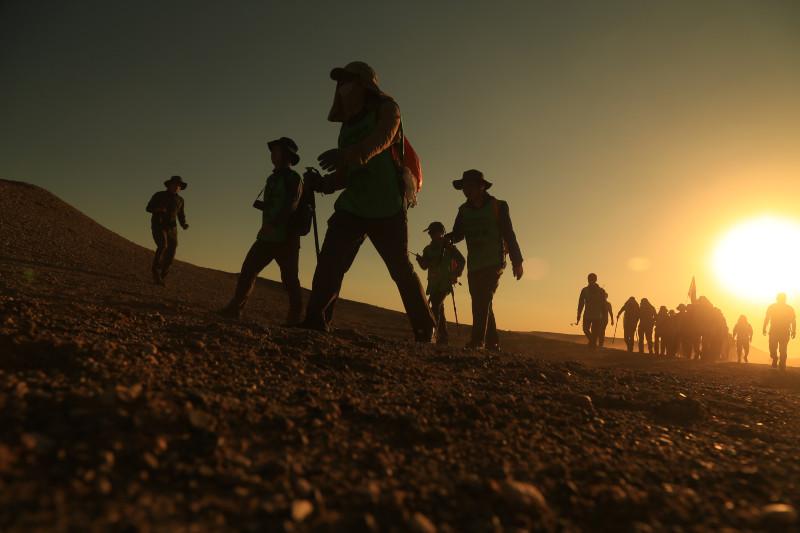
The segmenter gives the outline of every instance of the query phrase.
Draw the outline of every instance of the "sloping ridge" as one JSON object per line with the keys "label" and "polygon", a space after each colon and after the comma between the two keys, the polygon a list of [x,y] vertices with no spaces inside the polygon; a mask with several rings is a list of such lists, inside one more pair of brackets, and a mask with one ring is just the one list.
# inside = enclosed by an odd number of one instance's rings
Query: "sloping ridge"
{"label": "sloping ridge", "polygon": [[[0,179],[0,262],[35,271],[39,269],[55,269],[137,283],[141,285],[137,290],[153,291],[154,298],[160,298],[158,289],[151,287],[149,267],[153,252],[113,232],[45,189],[25,182]],[[182,289],[181,297],[202,308],[214,309],[224,304],[232,293],[236,275],[176,260],[171,272],[171,289]],[[400,336],[407,337],[410,333],[405,315],[398,312],[363,303],[341,300],[337,305],[337,323],[349,327],[370,327],[374,332],[394,337]],[[258,288],[248,307],[248,314],[274,323],[283,320],[285,297],[281,285],[274,281],[259,279]]]}

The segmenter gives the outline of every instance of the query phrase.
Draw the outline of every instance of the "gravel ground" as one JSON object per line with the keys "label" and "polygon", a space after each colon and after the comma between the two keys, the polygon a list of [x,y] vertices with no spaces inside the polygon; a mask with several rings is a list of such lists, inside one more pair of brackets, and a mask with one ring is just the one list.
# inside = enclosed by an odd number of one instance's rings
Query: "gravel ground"
{"label": "gravel ground", "polygon": [[492,354],[409,343],[408,326],[400,314],[346,301],[338,309],[336,332],[328,335],[279,327],[286,301],[277,284],[261,281],[244,320],[222,320],[214,314],[234,288],[233,275],[179,263],[167,289],[149,284],[149,252],[104,229],[42,189],[0,179],[0,458],[0,530],[207,531],[533,531],[590,530],[639,531],[678,530],[797,530],[800,469],[798,447],[800,374],[795,368],[781,375],[761,365],[697,364],[604,351],[589,355],[580,346],[525,334],[506,334],[508,352]]}

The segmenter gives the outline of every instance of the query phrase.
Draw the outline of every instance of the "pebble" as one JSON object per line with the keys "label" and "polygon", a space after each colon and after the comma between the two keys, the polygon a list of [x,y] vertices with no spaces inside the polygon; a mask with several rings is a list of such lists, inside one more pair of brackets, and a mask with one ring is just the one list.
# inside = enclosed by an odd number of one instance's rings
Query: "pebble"
{"label": "pebble", "polygon": [[296,500],[292,502],[291,509],[291,513],[292,519],[296,522],[301,522],[305,520],[308,516],[312,514],[314,509],[313,505],[310,501],[306,500]]}

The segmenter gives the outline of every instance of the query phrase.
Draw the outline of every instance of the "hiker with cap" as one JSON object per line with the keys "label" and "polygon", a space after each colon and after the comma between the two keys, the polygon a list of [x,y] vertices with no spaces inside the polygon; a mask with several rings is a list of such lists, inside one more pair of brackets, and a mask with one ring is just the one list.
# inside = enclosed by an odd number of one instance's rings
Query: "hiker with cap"
{"label": "hiker with cap", "polygon": [[597,275],[591,272],[588,276],[588,285],[581,290],[577,310],[576,324],[581,322],[581,315],[583,312],[583,331],[588,341],[588,346],[591,351],[597,346],[603,344],[600,340],[604,335],[604,319],[607,315],[607,293],[597,283]]}
{"label": "hiker with cap", "polygon": [[[786,366],[789,338],[794,339],[796,334],[796,318],[794,309],[786,303],[786,293],[779,293],[776,298],[776,302],[770,305],[767,310],[762,329],[763,335],[767,335],[767,328],[769,324],[769,350],[772,361],[772,368],[779,368],[785,371]],[[777,358],[780,353],[780,360]]]}
{"label": "hiker with cap", "polygon": [[471,339],[466,348],[479,349],[485,347],[494,351],[499,351],[499,340],[492,303],[501,276],[506,266],[506,256],[510,255],[514,277],[518,280],[523,277],[523,257],[514,232],[507,202],[498,199],[487,193],[493,184],[486,180],[482,172],[472,169],[464,172],[461,178],[453,181],[454,188],[463,192],[466,200],[460,207],[451,232],[447,237],[450,242],[456,243],[466,239],[467,247],[467,262],[469,290],[472,300],[473,325]]}
{"label": "hiker with cap", "polygon": [[299,267],[300,236],[292,226],[292,216],[296,211],[302,194],[303,184],[300,175],[291,168],[299,163],[298,147],[294,141],[286,136],[266,143],[274,169],[267,178],[263,193],[263,201],[253,204],[262,211],[262,224],[255,240],[244,259],[233,298],[220,312],[224,316],[238,318],[254,288],[256,280],[260,272],[275,260],[280,269],[281,279],[289,300],[286,322],[291,325],[300,322],[302,318],[302,294],[298,275]]}
{"label": "hiker with cap", "polygon": [[466,261],[464,257],[456,247],[444,239],[445,227],[441,222],[432,222],[424,231],[429,234],[431,241],[423,250],[422,254],[416,256],[419,266],[428,273],[428,281],[426,293],[429,297],[430,306],[436,321],[437,344],[444,345],[448,344],[448,336],[445,312],[445,299],[452,293],[454,285],[463,271]]}
{"label": "hiker with cap", "polygon": [[334,213],[328,221],[328,226],[312,282],[312,290],[302,327],[327,331],[335,302],[339,295],[344,276],[351,266],[364,240],[369,238],[384,262],[398,289],[416,341],[431,342],[434,334],[434,320],[424,294],[421,283],[408,257],[408,235],[407,212],[400,162],[396,160],[392,147],[402,141],[400,110],[396,102],[379,88],[375,71],[364,62],[353,62],[342,68],[334,68],[329,75],[336,83],[333,105],[328,116],[328,121],[341,123],[337,148],[325,152],[318,157],[320,165],[328,174],[316,178],[306,175],[306,185],[319,192],[330,193],[342,190],[334,204]]}
{"label": "hiker with cap", "polygon": [[170,267],[174,259],[178,243],[177,234],[177,228],[178,222],[184,230],[189,228],[185,215],[183,198],[178,194],[179,190],[186,189],[187,185],[180,176],[175,175],[163,183],[167,190],[156,192],[151,198],[146,207],[146,211],[151,213],[151,229],[156,248],[152,268],[153,283],[163,286]]}

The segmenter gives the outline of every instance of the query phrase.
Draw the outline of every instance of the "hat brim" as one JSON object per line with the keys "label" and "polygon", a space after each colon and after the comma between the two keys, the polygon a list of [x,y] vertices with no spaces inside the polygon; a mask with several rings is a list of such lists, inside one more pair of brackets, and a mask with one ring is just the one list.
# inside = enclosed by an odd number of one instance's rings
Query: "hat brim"
{"label": "hat brim", "polygon": [[167,188],[170,184],[175,183],[177,183],[182,191],[187,188],[188,184],[182,181],[178,182],[168,180],[164,182],[164,184]]}
{"label": "hat brim", "polygon": [[[300,160],[300,158],[298,154],[292,151],[287,148],[285,151],[290,154],[291,158],[291,165],[294,166],[298,164]],[[277,140],[275,141],[269,141],[267,144],[269,151],[275,146],[280,146],[285,148],[284,144]]]}
{"label": "hat brim", "polygon": [[[462,177],[461,179],[453,180],[453,187],[457,190],[463,190],[464,182],[465,181]],[[493,184],[485,179],[481,179],[480,182],[484,183],[486,190],[490,189]]]}

